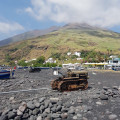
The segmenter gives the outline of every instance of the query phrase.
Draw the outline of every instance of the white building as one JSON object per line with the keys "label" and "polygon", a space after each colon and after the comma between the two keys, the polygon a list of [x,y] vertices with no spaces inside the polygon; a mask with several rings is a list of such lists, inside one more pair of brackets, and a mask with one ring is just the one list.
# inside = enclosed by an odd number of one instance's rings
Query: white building
{"label": "white building", "polygon": [[80,52],[79,52],[74,52],[74,55],[78,56],[79,58],[81,54]]}
{"label": "white building", "polygon": [[81,64],[79,63],[71,64],[73,63],[70,63],[66,64],[62,64],[63,69],[64,68],[71,69],[76,69],[76,68],[81,66]]}
{"label": "white building", "polygon": [[114,56],[111,56],[113,57],[109,57],[113,59],[108,61],[108,65],[106,67],[110,69],[118,68],[119,67],[120,69],[120,58],[118,58]]}
{"label": "white building", "polygon": [[77,58],[78,61],[79,59],[79,61],[84,59],[82,58]]}
{"label": "white building", "polygon": [[49,63],[56,63],[56,60],[53,60],[53,58],[50,58],[44,62]]}
{"label": "white building", "polygon": [[24,62],[26,63],[30,63],[28,62],[35,61],[37,59],[36,58],[26,61]]}
{"label": "white building", "polygon": [[113,58],[113,59],[108,61],[108,63],[113,65],[120,64],[120,58]]}
{"label": "white building", "polygon": [[71,52],[68,52],[67,55],[70,56],[71,54]]}
{"label": "white building", "polygon": [[113,58],[111,59],[116,58],[118,57],[115,55],[111,55],[110,58]]}

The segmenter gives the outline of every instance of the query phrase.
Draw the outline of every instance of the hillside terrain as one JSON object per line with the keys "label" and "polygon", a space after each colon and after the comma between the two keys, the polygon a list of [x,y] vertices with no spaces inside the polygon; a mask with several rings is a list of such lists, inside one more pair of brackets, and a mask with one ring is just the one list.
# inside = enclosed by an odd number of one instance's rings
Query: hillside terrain
{"label": "hillside terrain", "polygon": [[60,27],[54,26],[47,29],[41,30],[35,30],[27,32],[14,36],[1,41],[0,42],[0,46],[4,46],[9,44],[13,44],[12,43],[24,40],[35,38],[39,36],[45,35],[51,32],[58,30]]}
{"label": "hillside terrain", "polygon": [[0,47],[0,63],[1,63],[5,62],[6,58],[6,56],[11,58],[11,60],[16,61],[14,60],[19,60],[23,59],[28,60],[39,57],[40,56],[44,56],[47,58],[56,53],[65,54],[70,51],[72,52],[84,50],[84,51],[88,51],[93,50],[97,52],[102,52],[100,53],[107,54],[109,50],[111,53],[112,54],[116,54],[120,55],[120,34],[107,30],[91,26],[90,26],[86,24],[67,24],[59,29],[48,34],[26,40],[24,40],[17,42],[13,43],[10,45],[2,47]]}

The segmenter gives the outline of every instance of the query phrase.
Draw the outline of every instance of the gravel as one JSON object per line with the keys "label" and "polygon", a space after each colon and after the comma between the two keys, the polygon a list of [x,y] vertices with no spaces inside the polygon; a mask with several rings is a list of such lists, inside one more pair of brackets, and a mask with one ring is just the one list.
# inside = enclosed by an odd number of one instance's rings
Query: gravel
{"label": "gravel", "polygon": [[55,90],[52,90],[50,84],[51,80],[58,78],[56,77],[58,76],[53,76],[53,72],[52,69],[48,69],[50,70],[43,70],[38,73],[29,73],[28,70],[16,70],[14,79],[2,80],[0,80],[0,120],[9,120],[7,119],[16,120],[62,120],[73,120],[71,119],[78,120],[112,120],[119,119],[120,111],[120,107],[119,109],[120,103],[120,85],[119,80],[120,76],[119,72],[105,72],[97,71],[95,75],[90,70],[89,73],[90,79],[88,80],[89,84],[89,85],[88,89],[83,91],[81,90],[61,93]]}
{"label": "gravel", "polygon": [[110,114],[112,115],[109,115],[109,119],[112,120],[116,119],[117,117],[118,116],[114,114]]}

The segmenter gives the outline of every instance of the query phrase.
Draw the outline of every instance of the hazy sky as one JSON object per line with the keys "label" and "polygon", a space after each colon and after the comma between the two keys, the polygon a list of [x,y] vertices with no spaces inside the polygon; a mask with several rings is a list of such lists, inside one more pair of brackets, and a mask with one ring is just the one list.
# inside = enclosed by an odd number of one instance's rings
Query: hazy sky
{"label": "hazy sky", "polygon": [[72,23],[76,22],[81,23],[87,23],[91,25],[94,25],[107,28],[116,32],[120,32],[120,0],[1,0],[0,3],[0,40],[10,37],[17,34],[36,29],[43,29],[56,25],[63,25],[67,23]]}

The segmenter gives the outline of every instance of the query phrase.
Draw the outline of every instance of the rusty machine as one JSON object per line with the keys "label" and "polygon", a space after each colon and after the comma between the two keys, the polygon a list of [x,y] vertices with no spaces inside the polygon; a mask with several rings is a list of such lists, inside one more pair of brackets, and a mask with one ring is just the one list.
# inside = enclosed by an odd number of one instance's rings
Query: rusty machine
{"label": "rusty machine", "polygon": [[40,72],[41,70],[41,68],[37,67],[30,67],[29,70],[30,73]]}
{"label": "rusty machine", "polygon": [[57,79],[51,81],[51,86],[53,90],[57,90],[62,92],[67,91],[77,90],[80,89],[84,90],[88,88],[88,83],[87,79],[89,78],[88,76],[88,72],[86,71],[69,70],[68,70],[66,74],[67,75],[62,75],[62,76],[57,78]]}

